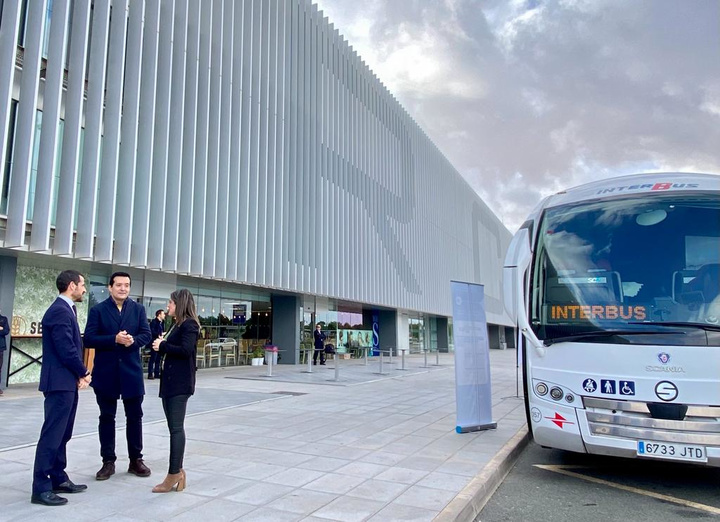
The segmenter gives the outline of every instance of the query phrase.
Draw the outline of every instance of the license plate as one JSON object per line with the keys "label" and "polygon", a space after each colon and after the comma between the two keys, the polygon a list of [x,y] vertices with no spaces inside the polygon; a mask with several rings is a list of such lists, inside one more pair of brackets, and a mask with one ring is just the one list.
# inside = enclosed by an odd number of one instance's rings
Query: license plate
{"label": "license plate", "polygon": [[637,452],[638,456],[696,462],[707,462],[707,458],[706,451],[704,446],[650,441],[638,441]]}

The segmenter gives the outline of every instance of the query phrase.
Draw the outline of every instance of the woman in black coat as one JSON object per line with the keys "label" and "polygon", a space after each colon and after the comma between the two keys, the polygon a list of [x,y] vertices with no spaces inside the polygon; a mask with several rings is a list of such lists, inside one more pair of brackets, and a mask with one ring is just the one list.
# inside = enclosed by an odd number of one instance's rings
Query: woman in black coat
{"label": "woman in black coat", "polygon": [[200,327],[193,296],[187,289],[181,289],[172,293],[168,305],[168,315],[173,316],[175,321],[166,338],[160,337],[154,341],[152,347],[163,359],[159,394],[161,398],[170,434],[170,453],[168,474],[163,482],[155,486],[152,491],[156,493],[170,492],[174,487],[178,491],[182,491],[186,484],[186,474],[182,468],[185,446],[184,421],[188,399],[194,393],[196,372],[196,348]]}

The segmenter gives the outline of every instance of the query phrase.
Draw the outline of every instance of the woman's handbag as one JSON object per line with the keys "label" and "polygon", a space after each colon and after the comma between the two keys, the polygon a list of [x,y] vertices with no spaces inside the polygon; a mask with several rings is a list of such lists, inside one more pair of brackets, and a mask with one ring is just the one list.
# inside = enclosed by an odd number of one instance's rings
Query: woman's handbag
{"label": "woman's handbag", "polygon": [[333,345],[331,344],[326,344],[324,348],[324,352],[327,354],[335,354],[335,350]]}

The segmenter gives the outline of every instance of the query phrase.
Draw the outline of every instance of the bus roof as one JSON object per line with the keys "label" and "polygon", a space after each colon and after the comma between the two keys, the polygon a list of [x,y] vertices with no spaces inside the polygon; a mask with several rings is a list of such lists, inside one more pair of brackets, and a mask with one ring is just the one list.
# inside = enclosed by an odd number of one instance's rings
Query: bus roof
{"label": "bus roof", "polygon": [[545,208],[583,201],[607,197],[624,196],[633,194],[654,193],[666,193],[672,191],[685,191],[720,192],[720,175],[714,174],[669,172],[661,173],[645,173],[600,180],[575,187],[557,193],[548,197],[540,206]]}

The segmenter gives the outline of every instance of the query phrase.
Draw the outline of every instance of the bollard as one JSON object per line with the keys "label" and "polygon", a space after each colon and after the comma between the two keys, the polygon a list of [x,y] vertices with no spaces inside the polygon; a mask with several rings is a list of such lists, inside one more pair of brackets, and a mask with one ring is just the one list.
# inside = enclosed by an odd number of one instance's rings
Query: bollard
{"label": "bollard", "polygon": [[436,361],[435,366],[440,366],[439,357],[439,350],[440,349],[436,350]]}
{"label": "bollard", "polygon": [[424,366],[423,364],[422,368],[428,368],[427,355],[427,349],[423,349],[424,359]]}
{"label": "bollard", "polygon": [[272,377],[272,369],[274,360],[277,358],[278,348],[273,345],[266,345],[264,352],[265,354],[265,358],[267,361],[267,377]]}
{"label": "bollard", "polygon": [[[306,373],[313,373],[312,366],[312,358],[310,355],[310,351],[308,351],[306,352],[307,364],[307,368]],[[312,351],[313,355],[314,355],[314,350]]]}
{"label": "bollard", "polygon": [[389,364],[390,364],[394,363],[392,361],[393,351],[393,347],[390,347],[389,350]]}
{"label": "bollard", "polygon": [[384,371],[383,370],[384,350],[380,349],[379,352],[379,372],[375,372],[381,375],[385,375]]}
{"label": "bollard", "polygon": [[336,353],[334,355],[334,381],[339,381],[339,369],[340,359],[339,355],[336,349]]}
{"label": "bollard", "polygon": [[371,348],[365,347],[364,350],[365,351],[364,356],[364,365],[367,366],[368,364],[368,350]]}
{"label": "bollard", "polygon": [[405,348],[401,348],[397,349],[401,352],[401,367],[396,370],[404,371],[406,370],[405,365],[405,352],[409,349]]}

